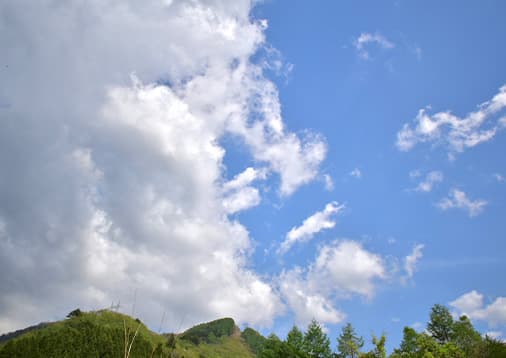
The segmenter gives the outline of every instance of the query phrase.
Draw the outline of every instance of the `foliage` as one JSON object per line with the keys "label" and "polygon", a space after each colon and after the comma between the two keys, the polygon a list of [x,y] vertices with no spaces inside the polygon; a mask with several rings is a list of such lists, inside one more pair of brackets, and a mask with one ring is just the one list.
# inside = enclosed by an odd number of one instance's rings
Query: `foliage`
{"label": "foliage", "polygon": [[451,337],[451,341],[454,342],[457,347],[462,350],[466,357],[478,356],[481,349],[481,345],[482,339],[480,333],[475,330],[467,316],[463,315],[454,323]]}
{"label": "foliage", "polygon": [[297,326],[294,325],[287,335],[287,339],[286,340],[287,344],[294,348],[295,350],[299,351],[303,351],[304,349],[304,337],[303,333],[299,330]]}
{"label": "foliage", "polygon": [[307,354],[310,358],[330,358],[332,354],[330,346],[330,340],[325,332],[323,332],[322,328],[318,322],[313,319],[309,324],[307,329],[304,335],[303,344],[303,352]]}
{"label": "foliage", "polygon": [[224,318],[213,321],[206,323],[200,324],[189,329],[182,334],[181,334],[180,338],[191,342],[197,345],[201,343],[216,343],[218,338],[222,337],[231,336],[236,328],[234,320],[230,318]]}
{"label": "foliage", "polygon": [[362,337],[357,336],[351,323],[348,323],[343,327],[341,335],[337,339],[338,343],[337,347],[338,351],[338,357],[347,358],[354,358],[359,356],[360,350],[363,346],[364,342]]}
{"label": "foliage", "polygon": [[449,311],[444,305],[437,304],[432,307],[430,315],[430,320],[427,326],[428,331],[440,344],[444,344],[450,341],[453,333],[453,319]]}
{"label": "foliage", "polygon": [[244,340],[253,353],[257,355],[262,351],[266,343],[267,339],[259,333],[253,329],[248,327],[241,333],[241,336]]}
{"label": "foliage", "polygon": [[483,357],[488,357],[492,358],[499,357],[506,357],[506,343],[502,341],[486,336],[483,343],[482,350]]}
{"label": "foliage", "polygon": [[372,342],[374,346],[373,350],[370,351],[364,354],[360,355],[361,358],[385,358],[387,357],[385,345],[386,343],[386,335],[382,334],[380,338],[377,337],[373,335],[372,340]]}
{"label": "foliage", "polygon": [[304,358],[306,357],[303,353],[298,351],[291,346],[286,342],[281,341],[276,335],[272,334],[266,340],[264,348],[258,357],[263,358]]}
{"label": "foliage", "polygon": [[[338,353],[331,352],[329,339],[318,322],[313,319],[304,334],[295,326],[290,330],[285,341],[281,340],[274,334],[266,338],[253,329],[247,328],[240,334],[232,319],[227,318],[199,325],[188,330],[181,335],[173,334],[159,335],[150,331],[138,320],[112,311],[82,312],[78,309],[69,313],[68,319],[58,322],[46,323],[2,336],[4,340],[0,345],[0,358],[43,357],[96,357],[205,358],[304,358],[321,357],[386,358],[386,335],[372,337],[373,348],[366,353],[359,352],[365,342],[356,334],[350,322],[344,326],[338,340]],[[455,321],[447,316],[448,311],[444,306],[436,305],[432,308],[429,325],[432,331],[418,333],[413,328],[404,327],[402,344],[390,355],[390,358],[493,358],[506,357],[506,343],[489,337],[482,338],[479,332],[475,330],[470,320],[465,315]],[[131,344],[132,349],[128,355],[124,350]]]}

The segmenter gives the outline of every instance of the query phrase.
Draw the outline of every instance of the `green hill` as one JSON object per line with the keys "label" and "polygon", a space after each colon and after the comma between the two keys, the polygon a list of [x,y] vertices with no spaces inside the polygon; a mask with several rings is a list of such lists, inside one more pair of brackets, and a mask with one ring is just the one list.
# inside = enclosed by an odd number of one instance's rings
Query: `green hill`
{"label": "green hill", "polygon": [[32,327],[28,330],[0,337],[0,358],[28,357],[32,358],[95,357],[129,357],[133,358],[158,357],[182,358],[219,357],[231,357],[245,358],[256,357],[252,350],[241,336],[240,331],[231,318],[226,318],[198,325],[179,335],[170,334],[160,335],[151,331],[141,322],[126,315],[106,310],[86,313],[77,310],[72,312],[67,320]]}

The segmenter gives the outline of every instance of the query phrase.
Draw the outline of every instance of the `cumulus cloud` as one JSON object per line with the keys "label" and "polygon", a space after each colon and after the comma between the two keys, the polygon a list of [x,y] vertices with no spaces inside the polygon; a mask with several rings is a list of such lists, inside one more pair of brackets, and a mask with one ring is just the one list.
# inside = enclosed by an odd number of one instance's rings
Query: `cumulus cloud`
{"label": "cumulus cloud", "polygon": [[397,134],[397,139],[396,144],[399,150],[404,151],[409,151],[415,146],[420,143],[432,142],[444,145],[448,149],[450,160],[456,153],[460,153],[479,144],[489,141],[501,130],[505,128],[506,122],[505,117],[498,118],[506,107],[506,86],[502,86],[499,91],[491,100],[479,105],[477,110],[468,114],[464,117],[459,117],[448,111],[444,112],[439,112],[431,115],[424,109],[419,110],[413,124],[405,123],[402,128]]}
{"label": "cumulus cloud", "polygon": [[286,303],[295,314],[296,322],[299,325],[306,326],[313,318],[322,323],[340,323],[346,318],[345,314],[334,306],[332,299],[328,297],[324,292],[320,292],[316,289],[311,289],[314,283],[308,281],[304,276],[304,272],[299,268],[287,272],[283,272],[280,278],[280,291],[285,299]]}
{"label": "cumulus cloud", "polygon": [[368,49],[372,45],[376,45],[383,49],[390,49],[395,47],[395,44],[391,42],[386,38],[382,35],[378,33],[373,34],[371,33],[361,33],[359,37],[354,41],[354,45],[360,57],[367,60],[370,56]]}
{"label": "cumulus cloud", "polygon": [[444,177],[442,172],[440,171],[432,171],[428,173],[427,174],[424,180],[419,183],[418,186],[413,190],[420,192],[431,192],[435,185],[441,182],[442,182]]}
{"label": "cumulus cloud", "polygon": [[448,304],[455,309],[457,314],[461,315],[465,315],[474,320],[486,321],[490,326],[506,325],[506,297],[498,297],[491,303],[487,305],[484,302],[484,295],[474,290],[464,294]]}
{"label": "cumulus cloud", "polygon": [[296,242],[305,242],[311,240],[314,236],[316,234],[323,230],[332,228],[337,224],[333,217],[344,210],[345,206],[336,202],[331,202],[325,206],[324,210],[317,212],[304,220],[301,226],[293,227],[286,235],[285,239],[281,244],[278,253],[283,254],[287,252]]}
{"label": "cumulus cloud", "polygon": [[467,197],[466,193],[460,190],[454,188],[450,192],[448,197],[444,198],[436,204],[440,209],[445,210],[453,209],[455,208],[467,211],[469,216],[472,217],[479,215],[484,209],[488,202],[482,199],[472,200]]}
{"label": "cumulus cloud", "polygon": [[299,324],[305,324],[313,317],[323,323],[340,323],[346,316],[334,306],[335,299],[349,298],[353,295],[358,295],[368,298],[374,297],[375,289],[375,282],[387,278],[387,271],[384,259],[380,256],[364,249],[360,243],[349,240],[337,241],[321,247],[314,262],[305,270],[297,267],[280,275],[280,291],[286,303],[294,312]]}
{"label": "cumulus cloud", "polygon": [[127,1],[93,0],[86,3],[43,1],[27,2],[10,0],[1,2],[0,41],[2,60],[10,69],[3,72],[0,87],[1,108],[0,157],[2,172],[0,183],[0,277],[0,332],[63,315],[75,306],[84,309],[103,308],[118,300],[127,305],[137,290],[137,315],[151,325],[159,322],[160,312],[167,311],[169,325],[165,328],[173,331],[184,316],[185,326],[229,314],[241,322],[266,326],[284,308],[270,281],[254,273],[248,262],[252,242],[245,227],[228,214],[256,205],[261,197],[251,183],[262,178],[261,170],[249,169],[225,184],[224,148],[219,143],[224,134],[241,139],[255,161],[280,178],[279,194],[286,196],[317,177],[319,166],[326,154],[326,142],[317,134],[297,135],[288,131],[282,119],[277,88],[263,76],[263,69],[249,60],[264,43],[265,22],[251,19],[251,1]]}
{"label": "cumulus cloud", "polygon": [[421,244],[417,244],[419,245],[415,245],[411,254],[406,256],[404,260],[404,268],[408,279],[412,278],[416,270],[416,266],[419,260],[423,257],[423,253],[422,251],[425,245]]}

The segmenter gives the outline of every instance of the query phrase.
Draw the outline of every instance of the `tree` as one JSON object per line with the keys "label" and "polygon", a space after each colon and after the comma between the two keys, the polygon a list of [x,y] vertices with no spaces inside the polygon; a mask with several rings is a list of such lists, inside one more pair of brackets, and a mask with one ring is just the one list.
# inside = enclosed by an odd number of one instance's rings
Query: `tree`
{"label": "tree", "polygon": [[492,338],[487,335],[485,338],[483,343],[484,347],[483,349],[485,358],[486,357],[494,358],[497,357],[506,357],[506,343],[494,338]]}
{"label": "tree", "polygon": [[303,333],[299,330],[297,326],[294,325],[287,335],[286,343],[291,346],[295,349],[299,351],[303,351],[304,342],[304,338]]}
{"label": "tree", "polygon": [[413,328],[409,327],[404,327],[403,334],[403,339],[401,343],[399,353],[414,354],[417,350],[417,338],[418,334],[417,333]]}
{"label": "tree", "polygon": [[372,341],[374,347],[372,350],[364,354],[360,355],[361,358],[387,358],[385,345],[386,341],[386,337],[383,333],[380,338],[379,338],[374,335],[373,334]]}
{"label": "tree", "polygon": [[364,342],[362,337],[357,336],[350,322],[343,327],[341,335],[338,338],[338,345],[337,347],[339,354],[338,356],[344,358],[354,358],[359,356],[360,350],[363,346]]}
{"label": "tree", "polygon": [[386,358],[386,350],[385,346],[386,342],[386,335],[382,334],[380,338],[377,338],[377,337],[373,335],[372,340],[373,345],[375,346],[373,350],[373,357],[376,358]]}
{"label": "tree", "polygon": [[286,358],[305,358],[303,354],[297,351],[287,343],[280,340],[275,334],[271,334],[267,339],[263,348],[261,352],[258,356],[261,358],[277,358],[281,357]]}
{"label": "tree", "polygon": [[476,331],[467,316],[463,315],[454,323],[453,328],[451,339],[452,342],[465,353],[465,355],[469,357],[473,356],[477,356],[481,346],[482,340],[480,333]]}
{"label": "tree", "polygon": [[303,343],[303,352],[307,354],[310,358],[330,358],[332,354],[330,346],[330,341],[326,333],[323,332],[322,328],[317,321],[313,319],[308,326],[307,330],[304,336]]}
{"label": "tree", "polygon": [[432,307],[430,315],[430,320],[427,326],[428,331],[440,344],[444,344],[450,341],[453,333],[453,326],[454,324],[453,319],[449,311],[444,305],[437,304]]}

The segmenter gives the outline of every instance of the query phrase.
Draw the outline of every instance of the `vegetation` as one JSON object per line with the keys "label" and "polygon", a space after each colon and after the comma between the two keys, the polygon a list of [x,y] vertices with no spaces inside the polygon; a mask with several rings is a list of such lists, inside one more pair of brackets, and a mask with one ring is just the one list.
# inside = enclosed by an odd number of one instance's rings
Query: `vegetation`
{"label": "vegetation", "polygon": [[241,336],[245,342],[254,354],[258,355],[263,349],[266,343],[267,339],[259,333],[253,329],[248,327],[241,333]]}
{"label": "vegetation", "polygon": [[[350,322],[345,325],[336,341],[336,351],[332,352],[330,339],[317,321],[312,320],[304,332],[295,326],[289,331],[285,341],[273,334],[266,338],[252,328],[245,328],[242,333],[230,317],[198,325],[178,335],[173,333],[161,335],[152,332],[140,321],[124,315],[106,310],[94,312],[83,312],[77,309],[68,314],[67,319],[63,321],[43,324],[0,336],[0,358],[35,357],[112,357],[135,358],[139,357],[160,358],[219,358],[251,358],[255,357],[270,358],[386,358],[386,334],[371,337],[372,349],[366,352],[362,351],[364,340],[355,331]],[[499,340],[488,337],[483,338],[465,315],[455,321],[448,309],[441,305],[435,305],[431,310],[426,331],[420,333],[409,327],[404,328],[402,341],[389,358],[497,358],[506,357],[506,344]]]}
{"label": "vegetation", "polygon": [[347,323],[342,330],[342,334],[338,338],[338,356],[341,358],[355,358],[359,356],[360,350],[364,345],[364,341],[362,337],[357,336],[351,323]]}
{"label": "vegetation", "polygon": [[[226,357],[251,358],[255,356],[240,337],[230,337],[236,324],[230,319],[225,319],[194,327],[180,336],[174,334],[160,335],[153,333],[141,322],[125,315],[105,310],[85,313],[77,309],[68,314],[68,320],[42,325],[40,329],[32,329],[25,333],[12,337],[0,346],[0,358],[45,358],[49,357],[76,358],[86,357],[135,358],[175,358]],[[198,337],[200,344],[196,345],[191,341]]]}
{"label": "vegetation", "polygon": [[211,322],[200,324],[191,328],[183,333],[180,337],[181,339],[189,341],[197,345],[201,343],[217,343],[218,338],[226,336],[231,336],[237,328],[236,328],[234,320],[230,318],[225,318],[217,320]]}

